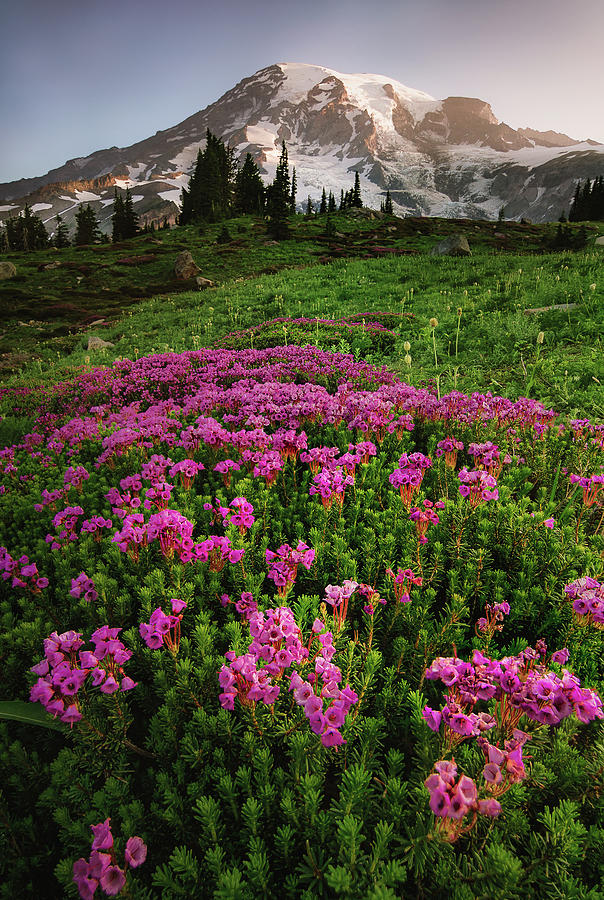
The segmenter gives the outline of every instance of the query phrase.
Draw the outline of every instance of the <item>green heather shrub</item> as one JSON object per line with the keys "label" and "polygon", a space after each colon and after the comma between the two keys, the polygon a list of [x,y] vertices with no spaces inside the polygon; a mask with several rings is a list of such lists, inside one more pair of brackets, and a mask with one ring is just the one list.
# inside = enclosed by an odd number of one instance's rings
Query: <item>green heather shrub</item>
{"label": "green heather shrub", "polygon": [[[18,402],[28,412],[27,430],[6,421],[7,447],[0,452],[0,660],[0,755],[4,777],[0,792],[0,898],[126,895],[136,899],[193,897],[223,900],[262,898],[454,898],[604,898],[601,844],[604,831],[604,735],[602,725],[604,425],[561,417],[533,399],[437,392],[407,385],[386,369],[314,346],[291,346],[296,323],[274,322],[231,338],[234,346],[116,361],[45,390],[3,400],[6,411]],[[286,326],[288,345],[261,349],[260,341]],[[321,344],[340,338],[337,323],[321,324]]]}

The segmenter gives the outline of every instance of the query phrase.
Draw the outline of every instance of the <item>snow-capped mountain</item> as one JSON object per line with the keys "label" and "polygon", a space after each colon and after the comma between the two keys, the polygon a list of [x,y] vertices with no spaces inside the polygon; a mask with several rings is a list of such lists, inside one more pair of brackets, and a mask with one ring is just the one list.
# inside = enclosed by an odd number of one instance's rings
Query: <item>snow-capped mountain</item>
{"label": "snow-capped mountain", "polygon": [[396,213],[453,217],[495,218],[503,205],[508,218],[527,217],[536,222],[557,219],[563,209],[568,210],[577,180],[596,177],[604,172],[604,145],[587,140],[582,142],[552,131],[541,132],[528,128],[516,130],[499,121],[486,101],[455,96],[439,100],[382,75],[344,74],[320,66],[279,62],[243,80],[214,103],[179,124],[126,148],[114,147],[72,160],[43,176],[0,185],[0,219],[17,214],[27,200],[52,231],[58,213],[69,223],[80,203],[91,203],[105,231],[110,230],[114,187],[130,188],[141,220],[175,219],[182,187],[186,185],[207,128],[230,144],[240,161],[251,151],[267,181],[273,178],[283,139],[287,143],[290,165],[296,167],[299,205],[319,198],[324,187],[337,195],[353,186],[354,170],[359,170],[364,204],[377,208],[389,189]]}

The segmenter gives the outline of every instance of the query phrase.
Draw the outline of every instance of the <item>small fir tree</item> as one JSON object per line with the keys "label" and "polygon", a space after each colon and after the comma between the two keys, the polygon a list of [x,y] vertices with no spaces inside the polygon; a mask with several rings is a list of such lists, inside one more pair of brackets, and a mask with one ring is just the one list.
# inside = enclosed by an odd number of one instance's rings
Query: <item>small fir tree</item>
{"label": "small fir tree", "polygon": [[325,188],[323,188],[322,193],[320,205],[319,214],[323,214],[327,213],[327,198]]}
{"label": "small fir tree", "polygon": [[76,230],[74,239],[74,243],[78,246],[91,244],[100,239],[100,234],[99,223],[93,210],[88,203],[85,207],[81,206],[76,214]]}
{"label": "small fir tree", "polygon": [[389,190],[387,190],[386,197],[384,203],[384,212],[388,215],[393,215],[393,206],[392,201]]}
{"label": "small fir tree", "polygon": [[330,190],[328,200],[328,213],[331,213],[336,212],[337,206],[336,208],[336,203],[335,198],[332,192]]}
{"label": "small fir tree", "polygon": [[54,245],[58,250],[70,246],[69,233],[67,226],[60,215],[57,215],[57,226],[54,237]]}

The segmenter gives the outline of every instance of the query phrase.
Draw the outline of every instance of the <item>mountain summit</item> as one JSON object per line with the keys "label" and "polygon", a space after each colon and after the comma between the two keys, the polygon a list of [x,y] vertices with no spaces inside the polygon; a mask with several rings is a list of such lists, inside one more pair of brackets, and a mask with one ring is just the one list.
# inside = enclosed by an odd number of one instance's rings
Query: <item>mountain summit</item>
{"label": "mountain summit", "polygon": [[52,229],[58,213],[69,223],[80,203],[92,203],[105,231],[110,229],[114,187],[130,187],[141,221],[176,217],[181,189],[186,185],[207,128],[232,146],[241,162],[250,151],[267,180],[273,178],[283,139],[287,143],[290,165],[296,168],[299,201],[305,204],[307,195],[318,200],[324,187],[336,195],[352,186],[355,170],[360,171],[363,202],[377,208],[389,189],[396,213],[456,217],[495,218],[502,205],[508,218],[527,216],[536,222],[557,219],[563,209],[568,210],[577,179],[594,178],[604,170],[604,146],[551,131],[542,132],[529,128],[515,130],[497,119],[489,104],[482,99],[453,96],[440,100],[385,76],[373,74],[344,74],[324,67],[298,63],[276,63],[244,79],[214,103],[179,124],[126,148],[114,147],[72,160],[43,176],[0,185],[0,218],[16,214],[27,201]]}

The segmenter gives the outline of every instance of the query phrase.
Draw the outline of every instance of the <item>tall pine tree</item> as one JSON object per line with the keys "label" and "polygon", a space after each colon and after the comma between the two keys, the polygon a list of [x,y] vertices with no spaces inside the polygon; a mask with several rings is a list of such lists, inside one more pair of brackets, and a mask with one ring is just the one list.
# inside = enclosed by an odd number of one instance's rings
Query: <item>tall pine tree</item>
{"label": "tall pine tree", "polygon": [[290,207],[291,214],[295,216],[296,210],[296,198],[297,186],[296,171],[294,166],[292,174],[291,186]]}
{"label": "tall pine tree", "polygon": [[90,245],[101,238],[98,221],[93,210],[88,203],[86,206],[80,206],[76,215],[76,230],[74,240],[75,245]]}
{"label": "tall pine tree", "polygon": [[236,178],[236,199],[235,204],[238,211],[243,214],[264,215],[264,197],[265,191],[259,170],[251,154],[248,151],[242,168],[237,171]]}
{"label": "tall pine tree", "polygon": [[268,232],[276,240],[283,240],[289,236],[289,228],[288,215],[290,211],[291,197],[291,188],[289,172],[287,148],[283,140],[281,154],[274,179],[267,192],[267,210],[268,221],[267,228]]}
{"label": "tall pine tree", "polygon": [[319,214],[323,214],[327,213],[327,200],[325,188],[323,187],[320,205]]}
{"label": "tall pine tree", "polygon": [[362,208],[363,205],[362,202],[360,184],[360,179],[358,171],[355,171],[355,178],[354,187],[352,191],[351,203],[350,205],[354,208]]}
{"label": "tall pine tree", "polygon": [[190,179],[188,188],[183,189],[181,197],[181,212],[178,223],[184,225],[204,220],[210,222],[219,221],[232,215],[234,206],[237,168],[234,157],[234,151],[208,129],[206,133],[206,146],[204,150],[199,150],[194,171]]}

